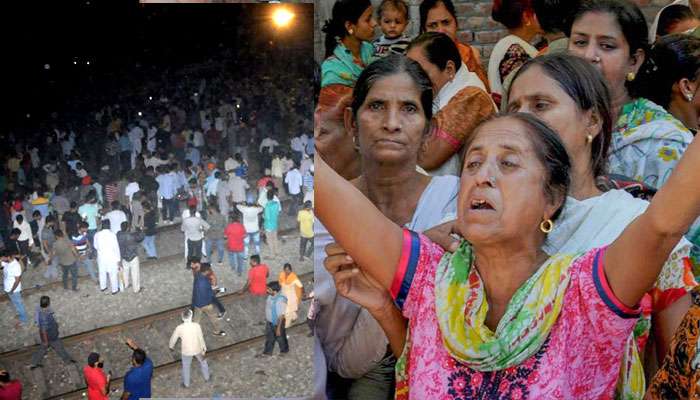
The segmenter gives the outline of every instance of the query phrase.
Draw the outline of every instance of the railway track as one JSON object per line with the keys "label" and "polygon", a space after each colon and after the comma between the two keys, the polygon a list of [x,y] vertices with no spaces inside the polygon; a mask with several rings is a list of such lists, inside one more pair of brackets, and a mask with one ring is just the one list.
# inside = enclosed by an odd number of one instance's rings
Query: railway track
{"label": "railway track", "polygon": [[[208,360],[215,359],[224,355],[231,354],[238,354],[253,348],[261,349],[265,341],[265,335],[260,335],[239,342],[221,347],[207,352],[206,356]],[[47,398],[48,400],[69,399],[84,399],[87,395],[86,388],[84,387],[76,390]],[[181,366],[180,357],[175,360],[162,365],[154,366],[154,375],[168,372],[174,369],[179,369]],[[287,334],[293,334],[308,328],[304,322],[298,322],[291,326],[286,330]],[[112,393],[119,392],[122,385],[124,377],[120,376],[111,380],[110,386],[112,389]]]}
{"label": "railway track", "polygon": [[[146,351],[154,364],[156,372],[177,367],[180,361],[180,352],[173,352],[168,349],[168,340],[174,328],[181,322],[180,313],[190,305],[184,305],[121,323],[103,327],[68,336],[62,338],[62,342],[71,355],[78,360],[78,364],[65,365],[55,355],[50,359],[45,359],[44,367],[33,370],[28,369],[32,355],[40,346],[33,345],[10,351],[0,353],[0,364],[24,375],[24,382],[34,382],[40,395],[29,398],[82,398],[85,389],[81,370],[88,353],[96,349],[106,358],[105,371],[111,370],[115,372],[112,387],[121,384],[123,375],[130,367],[130,351],[126,348],[124,342],[127,337],[134,338],[137,344]],[[227,315],[223,323],[228,336],[220,337],[212,335],[213,329],[205,316],[201,322],[208,349],[207,356],[211,357],[219,354],[243,351],[255,346],[260,346],[264,340],[262,321],[264,317],[264,297],[254,297],[240,291],[216,297],[227,307]],[[302,302],[299,312],[299,323],[289,329],[300,330],[304,320],[306,304]],[[313,272],[309,272],[298,276],[307,288],[312,286]]]}
{"label": "railway track", "polygon": [[[43,285],[28,286],[22,290],[23,297],[46,290],[62,288],[63,282],[59,279]],[[140,264],[140,268],[148,267],[154,265],[164,262],[174,261],[183,258],[184,254],[181,252],[176,254],[160,257],[156,260],[143,260]],[[171,232],[179,230],[180,224],[173,224],[160,227],[158,233],[162,234],[166,232]],[[277,233],[280,237],[296,233],[297,229],[295,228],[291,228],[289,229],[281,230]],[[85,275],[79,275],[78,282],[81,283],[91,280],[87,274]],[[0,298],[0,302],[4,302],[9,301],[9,297],[3,292]],[[94,267],[97,272],[96,259]]]}

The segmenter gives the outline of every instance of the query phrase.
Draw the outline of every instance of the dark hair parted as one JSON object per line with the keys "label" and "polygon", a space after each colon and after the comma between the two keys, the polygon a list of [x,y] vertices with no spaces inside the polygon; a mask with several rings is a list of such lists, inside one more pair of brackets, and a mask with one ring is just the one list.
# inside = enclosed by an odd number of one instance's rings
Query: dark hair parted
{"label": "dark hair parted", "polygon": [[689,7],[681,4],[671,4],[663,9],[659,17],[657,28],[656,35],[660,37],[667,35],[674,26],[680,22],[691,19],[697,18]]}
{"label": "dark hair parted", "polygon": [[556,81],[559,85],[576,104],[581,111],[593,111],[601,121],[601,131],[596,135],[591,144],[591,169],[595,178],[605,174],[609,147],[611,142],[613,124],[611,98],[606,84],[600,72],[584,59],[568,54],[552,54],[530,59],[516,74],[512,81],[511,89],[519,76],[534,66],[540,67],[548,77]]}
{"label": "dark hair parted", "polygon": [[428,61],[437,66],[440,71],[444,71],[448,61],[452,61],[455,66],[455,71],[459,70],[462,63],[461,57],[456,45],[446,34],[439,32],[424,32],[412,41],[406,51],[408,51],[414,48],[420,48]]}
{"label": "dark hair parted", "polygon": [[402,55],[393,54],[373,62],[363,70],[358,79],[353,90],[353,97],[351,105],[353,116],[356,118],[359,109],[365,101],[369,92],[373,86],[379,79],[393,75],[403,73],[408,74],[415,84],[420,94],[420,100],[424,115],[426,119],[426,132],[432,117],[432,111],[433,93],[432,84],[428,76],[418,63]]}
{"label": "dark hair parted", "polygon": [[377,18],[381,18],[383,12],[389,8],[393,8],[398,11],[403,13],[405,18],[408,20],[409,16],[408,6],[404,0],[382,0],[378,8],[377,13]]}
{"label": "dark hair parted", "polygon": [[571,165],[569,156],[558,134],[538,118],[530,114],[524,113],[498,113],[483,120],[464,144],[465,150],[468,150],[480,130],[485,126],[496,121],[510,120],[514,123],[519,123],[525,127],[533,149],[536,156],[544,168],[546,174],[544,178],[544,192],[552,203],[562,199],[560,207],[550,218],[553,222],[561,214],[570,185],[570,171]]}
{"label": "dark hair parted", "polygon": [[456,24],[458,20],[456,14],[456,10],[454,5],[451,0],[424,0],[419,7],[420,29],[420,33],[426,32],[426,28],[427,18],[429,11],[438,6],[439,2],[443,4],[449,13],[454,19]]}
{"label": "dark hair parted", "polygon": [[514,29],[523,25],[523,16],[526,11],[532,11],[532,5],[530,0],[494,0],[493,2],[491,16],[493,20],[502,24],[509,29]]}
{"label": "dark hair parted", "polygon": [[552,34],[566,32],[572,21],[573,13],[579,4],[579,0],[532,0],[532,8],[536,16],[540,26],[544,32]]}
{"label": "dark hair parted", "polygon": [[[652,64],[649,60],[649,44],[647,23],[643,13],[636,4],[628,0],[582,0],[572,19],[572,24],[584,15],[588,13],[603,13],[613,15],[629,46],[629,50],[630,56],[640,49],[644,52],[645,59],[639,70],[641,72],[648,68]],[[639,90],[636,81],[630,82],[624,82],[630,96],[634,98],[639,97]],[[567,31],[567,36],[571,37],[571,26]]]}
{"label": "dark hair parted", "polygon": [[333,6],[331,18],[326,21],[322,29],[325,35],[325,58],[330,57],[335,49],[338,41],[346,37],[348,33],[345,26],[345,22],[357,23],[361,15],[372,5],[370,0],[336,0]]}
{"label": "dark hair parted", "polygon": [[278,281],[274,281],[267,283],[267,285],[266,286],[273,291],[278,292],[282,291],[281,290],[281,286]]}
{"label": "dark hair parted", "polygon": [[697,81],[700,73],[700,38],[683,34],[674,34],[659,38],[650,53],[656,68],[646,70],[637,78],[642,96],[667,109],[670,103],[673,85],[683,78],[693,81]]}

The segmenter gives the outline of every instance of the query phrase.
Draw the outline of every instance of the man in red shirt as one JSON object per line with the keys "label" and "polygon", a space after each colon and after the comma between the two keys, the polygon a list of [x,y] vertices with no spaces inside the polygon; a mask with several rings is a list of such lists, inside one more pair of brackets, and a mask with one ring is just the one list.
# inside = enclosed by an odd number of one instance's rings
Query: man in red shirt
{"label": "man in red shirt", "polygon": [[111,377],[111,373],[106,376],[103,370],[103,361],[98,353],[91,352],[88,357],[88,364],[84,367],[83,371],[87,387],[88,388],[87,395],[88,400],[109,400],[109,384]]}
{"label": "man in red shirt", "polygon": [[250,262],[251,268],[248,272],[248,280],[242,290],[250,289],[250,294],[257,296],[263,296],[267,295],[267,279],[269,275],[269,269],[267,265],[261,264],[259,255],[250,255]]}
{"label": "man in red shirt", "polygon": [[238,212],[234,212],[230,218],[231,222],[225,227],[224,234],[227,239],[227,248],[231,269],[237,272],[238,276],[242,276],[242,272],[245,267],[244,247],[244,240],[246,233],[244,226],[240,221],[241,217]]}
{"label": "man in red shirt", "polygon": [[12,380],[8,371],[0,370],[0,400],[20,400],[22,397],[22,383],[18,380]]}

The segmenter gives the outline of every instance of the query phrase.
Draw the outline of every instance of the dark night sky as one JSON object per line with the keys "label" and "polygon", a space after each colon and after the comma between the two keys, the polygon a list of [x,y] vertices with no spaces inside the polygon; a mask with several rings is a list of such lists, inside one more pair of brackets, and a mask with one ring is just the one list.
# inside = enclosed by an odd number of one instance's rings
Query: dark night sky
{"label": "dark night sky", "polygon": [[[136,63],[148,68],[166,68],[177,69],[179,65],[199,62],[216,56],[222,48],[236,49],[256,43],[260,43],[308,48],[309,56],[313,57],[313,9],[311,4],[299,5],[287,5],[296,15],[293,25],[282,30],[275,29],[270,20],[270,14],[277,5],[265,4],[139,4],[129,0],[101,0],[63,1],[41,3],[36,1],[25,2],[18,8],[3,13],[9,22],[3,26],[3,69],[1,73],[6,102],[4,123],[15,120],[29,112],[39,114],[57,108],[56,104],[77,95],[75,88],[93,77],[91,88],[99,90],[104,79],[113,79],[114,71],[134,71]],[[274,59],[270,61],[284,66],[283,61]],[[45,70],[44,64],[49,64],[51,69]]]}

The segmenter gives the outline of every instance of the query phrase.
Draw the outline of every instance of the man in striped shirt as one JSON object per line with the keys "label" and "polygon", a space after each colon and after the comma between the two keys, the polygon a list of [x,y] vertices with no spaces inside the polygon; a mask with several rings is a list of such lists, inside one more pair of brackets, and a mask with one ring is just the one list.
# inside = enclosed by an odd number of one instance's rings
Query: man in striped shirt
{"label": "man in striped shirt", "polygon": [[94,261],[89,258],[91,248],[88,238],[88,224],[82,220],[79,224],[79,228],[76,234],[71,235],[71,242],[75,247],[79,255],[78,266],[82,265],[88,273],[93,281],[97,281],[97,276],[94,267]]}

